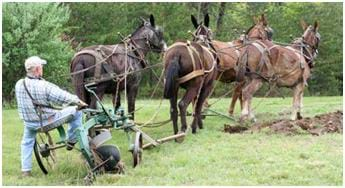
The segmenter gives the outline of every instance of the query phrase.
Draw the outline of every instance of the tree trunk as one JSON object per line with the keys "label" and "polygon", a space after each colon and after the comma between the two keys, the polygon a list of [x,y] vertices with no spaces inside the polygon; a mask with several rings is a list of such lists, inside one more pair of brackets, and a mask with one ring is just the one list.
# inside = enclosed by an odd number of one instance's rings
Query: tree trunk
{"label": "tree trunk", "polygon": [[219,8],[217,20],[216,25],[216,30],[215,35],[219,35],[221,28],[223,19],[225,12],[226,4],[225,2],[221,2]]}
{"label": "tree trunk", "polygon": [[208,13],[208,9],[209,9],[210,2],[201,2],[200,4],[199,15],[198,20],[203,20],[204,16]]}

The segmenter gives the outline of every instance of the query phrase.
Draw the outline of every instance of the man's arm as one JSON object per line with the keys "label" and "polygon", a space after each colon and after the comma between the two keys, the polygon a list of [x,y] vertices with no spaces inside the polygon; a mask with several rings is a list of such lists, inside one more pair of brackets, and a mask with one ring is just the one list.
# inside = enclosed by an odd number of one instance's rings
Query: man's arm
{"label": "man's arm", "polygon": [[47,100],[50,102],[52,102],[58,105],[69,104],[75,105],[79,105],[81,100],[75,95],[72,94],[66,91],[61,89],[57,86],[56,85],[46,81],[46,90]]}

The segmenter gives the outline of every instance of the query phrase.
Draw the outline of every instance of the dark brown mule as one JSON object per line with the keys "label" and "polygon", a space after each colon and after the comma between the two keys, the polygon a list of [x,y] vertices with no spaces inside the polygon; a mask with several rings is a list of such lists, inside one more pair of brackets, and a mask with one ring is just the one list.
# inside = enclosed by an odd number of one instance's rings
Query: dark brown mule
{"label": "dark brown mule", "polygon": [[183,97],[180,101],[178,105],[180,111],[181,121],[181,131],[185,132],[187,128],[186,115],[186,110],[190,103],[195,99],[196,104],[193,110],[194,118],[191,126],[192,128],[192,133],[196,133],[197,125],[201,130],[203,127],[201,116],[202,105],[210,93],[213,87],[213,82],[216,75],[216,61],[212,54],[206,47],[194,42],[176,42],[168,48],[164,55],[165,70],[165,79],[164,98],[170,99],[171,109],[170,108],[171,118],[173,122],[174,134],[178,134],[178,125],[177,121],[178,117],[177,104],[177,100],[179,87],[183,87],[186,91]]}
{"label": "dark brown mule", "polygon": [[[212,32],[209,28],[209,16],[207,13],[204,18],[204,22],[198,23],[197,19],[191,14],[191,19],[194,26],[196,30],[193,35],[194,36],[193,41],[201,43],[210,48],[216,53],[218,64],[217,80],[226,83],[230,83],[236,80],[236,71],[237,63],[240,57],[240,51],[243,44],[243,39],[239,39],[229,42],[224,42],[212,39]],[[247,36],[246,40],[256,40],[267,39],[271,40],[272,34],[272,29],[268,25],[267,21],[264,15],[261,16],[252,27],[248,30],[246,34]],[[232,97],[231,103],[228,111],[231,116],[234,110],[235,104],[238,98],[240,100],[241,108],[242,110],[242,88],[245,82],[237,82]],[[256,32],[256,30],[252,30],[252,28],[255,28],[257,24],[262,24],[265,28],[265,32],[263,33]]]}
{"label": "dark brown mule", "polygon": [[[296,39],[291,45],[286,47],[273,44],[271,41],[265,40],[257,41],[246,46],[240,63],[240,69],[239,73],[238,78],[243,78],[243,72],[247,75],[248,82],[242,90],[244,103],[242,112],[241,113],[241,120],[244,120],[248,118],[255,118],[251,108],[251,100],[254,94],[262,85],[263,81],[267,82],[271,85],[275,85],[279,87],[288,87],[294,89],[293,100],[293,110],[291,119],[302,118],[300,112],[302,105],[303,91],[308,79],[310,76],[310,69],[313,59],[316,57],[318,45],[320,40],[320,34],[318,33],[319,25],[317,21],[313,26],[306,27],[308,26],[303,22],[302,26],[304,30],[303,38]],[[255,32],[260,33],[265,29],[262,27],[254,27]]]}
{"label": "dark brown mule", "polygon": [[[149,51],[160,52],[167,48],[163,38],[163,34],[160,28],[155,26],[153,14],[151,15],[149,21],[143,20],[142,24],[137,29],[128,39],[126,45],[123,42],[115,45],[97,45],[84,48],[75,55],[71,63],[71,68],[73,83],[77,96],[89,104],[91,108],[96,108],[96,98],[85,90],[84,86],[87,79],[113,74],[118,75],[129,73],[128,76],[122,76],[118,79],[107,79],[95,83],[96,88],[95,92],[101,100],[105,93],[109,93],[113,95],[113,104],[116,110],[120,105],[120,96],[119,92],[126,88],[128,103],[128,111],[134,120],[135,100],[141,78],[141,72],[137,70],[143,69],[146,65],[144,58]],[[97,65],[98,67],[98,75],[97,73]],[[125,77],[127,85],[125,85]],[[101,58],[99,54],[103,55]]]}

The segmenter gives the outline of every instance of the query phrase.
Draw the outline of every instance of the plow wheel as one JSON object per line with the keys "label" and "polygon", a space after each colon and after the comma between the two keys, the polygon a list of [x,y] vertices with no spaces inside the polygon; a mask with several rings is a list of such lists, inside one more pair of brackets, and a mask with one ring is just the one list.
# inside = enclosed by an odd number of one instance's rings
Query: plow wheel
{"label": "plow wheel", "polygon": [[103,166],[105,171],[109,172],[117,170],[116,169],[117,165],[121,159],[119,150],[116,146],[112,145],[103,145],[97,148],[96,147],[96,152],[99,157],[100,157],[101,161],[98,162],[103,163],[105,164],[96,164],[102,166]]}
{"label": "plow wheel", "polygon": [[143,147],[142,134],[140,132],[136,132],[134,143],[134,147],[132,152],[133,158],[133,167],[136,167],[141,162],[142,158]]}
{"label": "plow wheel", "polygon": [[34,148],[34,152],[36,160],[40,168],[44,174],[48,174],[49,171],[53,170],[54,167],[56,162],[57,162],[56,158],[55,151],[49,148],[55,147],[52,139],[49,133],[40,133],[39,131],[37,139],[35,141]]}

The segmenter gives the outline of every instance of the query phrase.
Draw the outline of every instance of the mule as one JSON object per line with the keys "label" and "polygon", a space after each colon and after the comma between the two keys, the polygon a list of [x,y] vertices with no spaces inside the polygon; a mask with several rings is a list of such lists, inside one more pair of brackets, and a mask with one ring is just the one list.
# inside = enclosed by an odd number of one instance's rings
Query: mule
{"label": "mule", "polygon": [[174,134],[178,134],[178,119],[177,100],[179,88],[185,89],[185,94],[179,102],[178,104],[181,120],[181,131],[184,132],[187,130],[186,113],[187,108],[192,101],[195,100],[195,105],[193,109],[193,121],[191,125],[193,134],[196,133],[197,126],[201,130],[203,125],[201,114],[203,103],[210,93],[213,87],[213,82],[216,76],[216,62],[212,53],[205,47],[197,43],[180,41],[171,45],[164,54],[164,67],[165,65],[164,74],[165,79],[164,98],[171,100],[170,101],[170,114],[173,124]]}
{"label": "mule", "polygon": [[[310,72],[312,65],[312,61],[316,58],[317,50],[320,40],[319,27],[319,23],[315,22],[313,26],[308,26],[302,21],[302,26],[304,33],[301,38],[295,40],[288,46],[275,45],[270,40],[261,40],[246,46],[242,52],[240,64],[237,78],[243,80],[245,75],[248,84],[245,85],[242,91],[243,107],[240,120],[243,121],[249,119],[256,121],[251,108],[251,100],[256,91],[261,87],[263,82],[267,82],[271,85],[281,87],[293,88],[293,103],[291,119],[293,120],[302,118],[301,112],[303,93],[304,88],[307,84],[307,80],[310,76]],[[257,27],[252,29],[254,29],[256,33],[264,32],[264,27]]]}
{"label": "mule", "polygon": [[[151,14],[149,20],[142,19],[141,25],[123,42],[113,45],[97,45],[84,48],[73,57],[70,68],[73,82],[77,96],[82,100],[89,104],[90,108],[96,108],[96,98],[88,93],[84,87],[87,79],[98,77],[102,78],[103,75],[107,75],[109,79],[96,80],[94,85],[97,96],[102,99],[104,94],[107,93],[112,94],[112,100],[115,110],[121,105],[120,100],[120,91],[122,91],[126,88],[128,104],[128,113],[132,119],[134,119],[135,101],[138,91],[139,85],[141,78],[141,74],[140,70],[147,66],[145,59],[145,56],[151,51],[159,53],[166,49],[166,44],[163,38],[163,33],[160,27],[155,25],[154,16]],[[112,77],[108,75],[121,75],[119,77]]]}
{"label": "mule", "polygon": [[[254,17],[255,24],[249,28],[245,34],[246,38],[242,38],[229,42],[224,42],[216,40],[213,40],[213,34],[209,27],[209,16],[207,13],[204,18],[204,22],[198,22],[196,18],[191,14],[191,20],[195,29],[193,41],[200,43],[208,47],[213,50],[216,55],[218,66],[218,70],[216,79],[221,82],[226,83],[230,83],[236,81],[237,63],[240,57],[241,52],[241,48],[244,44],[244,40],[252,41],[255,40],[272,40],[273,30],[268,25],[266,17],[262,14],[258,19]],[[241,108],[242,110],[242,87],[244,86],[244,82],[237,82],[234,89],[230,106],[228,112],[231,115],[233,115],[234,110],[237,99],[241,100],[240,101]],[[265,28],[263,33],[256,31],[255,28],[261,25]]]}

